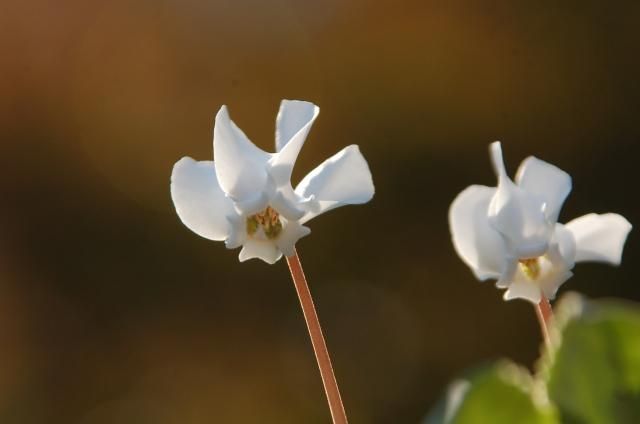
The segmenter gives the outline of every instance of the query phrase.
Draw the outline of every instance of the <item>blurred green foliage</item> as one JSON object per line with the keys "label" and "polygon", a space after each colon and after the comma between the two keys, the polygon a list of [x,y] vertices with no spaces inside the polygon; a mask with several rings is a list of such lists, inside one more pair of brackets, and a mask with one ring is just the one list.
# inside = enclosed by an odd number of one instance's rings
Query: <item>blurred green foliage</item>
{"label": "blurred green foliage", "polygon": [[526,370],[521,369],[511,362],[504,361],[473,371],[467,378],[453,382],[449,387],[446,400],[441,403],[424,424],[437,424],[448,423],[455,424],[478,423],[496,423],[551,424],[558,422],[553,409],[539,404],[532,395],[533,388],[533,380]]}
{"label": "blurred green foliage", "polygon": [[466,377],[451,384],[445,397],[427,418],[426,424],[511,423],[549,424],[556,423],[587,424],[602,424],[611,423],[630,424],[640,422],[640,307],[618,301],[588,301],[575,294],[568,294],[559,304],[553,329],[551,347],[545,351],[538,365],[539,371],[534,377],[511,362],[503,361],[474,371]]}
{"label": "blurred green foliage", "polygon": [[577,298],[569,298],[564,302],[562,311],[567,317],[562,317],[562,341],[558,349],[550,354],[543,368],[543,375],[547,385],[549,396],[557,405],[565,422],[598,424],[613,423],[640,423],[640,311],[626,304],[611,302],[584,302]]}

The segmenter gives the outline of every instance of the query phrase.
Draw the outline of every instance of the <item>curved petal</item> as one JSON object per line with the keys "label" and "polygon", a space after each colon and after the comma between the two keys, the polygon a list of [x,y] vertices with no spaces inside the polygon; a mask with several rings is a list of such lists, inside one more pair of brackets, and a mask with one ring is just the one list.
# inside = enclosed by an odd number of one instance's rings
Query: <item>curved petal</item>
{"label": "curved petal", "polygon": [[296,221],[303,217],[305,213],[304,209],[300,209],[295,194],[289,185],[285,190],[278,191],[270,200],[271,206],[289,221]]}
{"label": "curved petal", "polygon": [[491,278],[500,278],[504,265],[504,259],[506,255],[504,242],[500,234],[489,225],[487,213],[490,201],[495,192],[495,188],[476,185],[467,188],[458,195],[452,203],[449,212],[449,225],[455,250],[463,261],[471,268],[475,276],[480,280]]}
{"label": "curved petal", "polygon": [[287,257],[293,256],[295,252],[295,245],[297,241],[311,232],[309,228],[300,224],[295,221],[289,221],[284,227],[282,232],[279,237],[275,241],[276,245],[281,252]]}
{"label": "curved petal", "polygon": [[548,218],[553,222],[557,222],[561,207],[572,188],[572,181],[570,176],[566,172],[555,166],[531,156],[523,161],[519,168],[515,178],[516,184],[529,193],[535,194],[546,202],[546,213]]}
{"label": "curved petal", "polygon": [[246,198],[241,201],[237,201],[233,202],[235,209],[239,215],[246,216],[252,215],[259,212],[264,210],[268,206],[269,202],[269,194],[264,191],[253,194],[253,196]]}
{"label": "curved petal", "polygon": [[[533,302],[537,299],[539,294],[533,293],[531,286],[533,284],[549,299],[554,299],[558,288],[572,276],[571,268],[573,267],[573,236],[559,224],[557,224],[556,232],[547,252],[544,256],[538,257],[535,261],[537,270],[532,273],[530,266],[518,261],[516,273],[513,275],[512,284],[507,285],[510,288],[514,285],[516,285],[510,293],[505,295],[506,300],[517,297],[525,298]],[[529,271],[525,270],[529,267]]]}
{"label": "curved petal", "polygon": [[575,219],[566,224],[566,229],[570,231],[573,235],[576,243],[576,253],[575,258],[576,262],[581,261],[592,261],[607,262],[614,265],[620,265],[624,245],[628,234],[633,226],[622,216],[614,213],[600,214],[591,213]]}
{"label": "curved petal", "polygon": [[272,242],[252,239],[247,239],[239,255],[240,262],[243,262],[249,259],[255,258],[260,259],[270,264],[277,262],[281,258],[282,254]]}
{"label": "curved petal", "polygon": [[276,152],[280,152],[290,142],[296,140],[299,134],[306,136],[311,126],[319,113],[319,107],[310,102],[295,100],[282,100],[276,120]]}
{"label": "curved petal", "polygon": [[499,180],[497,190],[489,206],[489,220],[492,226],[506,238],[510,245],[510,249],[515,253],[518,258],[528,258],[540,256],[546,251],[553,232],[555,222],[550,222],[545,213],[545,203],[543,199],[532,193],[528,193],[513,183],[507,175],[503,162],[501,146],[499,142],[493,142],[490,149],[492,161]]}
{"label": "curved petal", "polygon": [[222,106],[217,115],[215,121],[213,143],[217,177],[223,191],[235,200],[241,201],[247,198],[253,197],[262,190],[267,182],[267,174],[266,167],[271,155],[256,147],[236,125],[230,119],[226,106]]}
{"label": "curved petal", "polygon": [[228,236],[225,240],[225,245],[227,249],[234,249],[244,244],[247,239],[247,225],[246,218],[241,216],[234,216],[228,217],[229,227],[230,231]]}
{"label": "curved petal", "polygon": [[276,153],[270,161],[271,173],[278,187],[279,186],[289,183],[293,167],[310,129],[312,125],[319,113],[319,108],[312,103],[303,101],[282,100],[276,123]]}
{"label": "curved petal", "polygon": [[501,146],[501,142],[497,141],[491,143],[489,147],[490,158],[495,172],[498,179],[500,183],[503,178],[510,181],[504,164],[504,160]]}
{"label": "curved petal", "polygon": [[509,251],[503,260],[503,267],[499,277],[495,284],[497,288],[507,288],[515,281],[518,274],[519,268],[519,260],[511,255]]}
{"label": "curved petal", "polygon": [[557,223],[553,240],[557,243],[557,248],[552,249],[550,248],[548,253],[553,263],[554,259],[553,257],[556,250],[560,258],[556,258],[556,262],[563,261],[567,268],[571,269],[574,267],[576,255],[576,242],[573,233],[567,229],[565,225]]}
{"label": "curved petal", "polygon": [[540,267],[540,274],[536,282],[544,294],[549,299],[554,299],[559,287],[574,275],[571,271],[574,265],[573,258],[575,251],[575,245],[572,235],[557,227],[555,236],[546,255],[539,259]]}
{"label": "curved petal", "polygon": [[526,281],[519,281],[510,285],[506,292],[505,292],[503,296],[504,300],[510,300],[519,298],[527,300],[535,304],[539,303],[541,299],[541,290],[534,282]]}
{"label": "curved petal", "polygon": [[562,285],[574,275],[569,269],[559,269],[554,272],[549,273],[546,277],[537,283],[547,299],[551,300],[555,299],[558,288]]}
{"label": "curved petal", "polygon": [[200,236],[213,240],[224,240],[229,234],[229,224],[226,217],[235,214],[231,200],[227,198],[218,183],[214,163],[210,161],[197,162],[189,157],[184,157],[174,165],[171,177],[171,195],[177,212],[181,220],[187,227]]}
{"label": "curved petal", "polygon": [[357,145],[352,145],[345,148],[325,161],[305,176],[294,192],[303,198],[313,198],[317,203],[317,207],[313,211],[309,212],[301,219],[301,224],[331,209],[348,204],[360,204],[368,202],[373,196],[375,191],[370,170]]}

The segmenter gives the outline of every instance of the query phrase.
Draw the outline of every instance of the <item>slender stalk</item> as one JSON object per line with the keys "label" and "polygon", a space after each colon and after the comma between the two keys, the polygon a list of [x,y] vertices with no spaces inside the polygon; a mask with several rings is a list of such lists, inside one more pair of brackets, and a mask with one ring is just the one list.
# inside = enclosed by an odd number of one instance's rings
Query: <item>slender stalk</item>
{"label": "slender stalk", "polygon": [[550,344],[549,332],[548,328],[550,319],[553,317],[553,311],[548,299],[543,294],[539,303],[535,307],[537,317],[540,324],[542,334],[546,344],[548,348]]}
{"label": "slender stalk", "polygon": [[320,372],[332,419],[334,424],[347,424],[347,419],[336,379],[333,370],[328,350],[324,338],[312,298],[302,267],[298,254],[295,250],[293,256],[287,257],[287,261],[291,274],[300,302]]}

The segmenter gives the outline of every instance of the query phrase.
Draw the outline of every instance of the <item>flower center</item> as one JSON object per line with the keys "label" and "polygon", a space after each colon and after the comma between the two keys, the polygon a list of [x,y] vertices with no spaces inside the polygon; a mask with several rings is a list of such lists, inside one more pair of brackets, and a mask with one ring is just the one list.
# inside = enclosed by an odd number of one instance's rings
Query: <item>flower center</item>
{"label": "flower center", "polygon": [[536,280],[540,276],[541,268],[539,258],[532,258],[528,259],[522,259],[518,262],[523,272],[528,278],[532,280]]}
{"label": "flower center", "polygon": [[246,222],[246,226],[247,234],[251,236],[255,235],[261,227],[262,228],[264,235],[270,240],[276,239],[282,231],[282,224],[280,220],[279,214],[276,210],[269,206],[261,212],[247,217]]}

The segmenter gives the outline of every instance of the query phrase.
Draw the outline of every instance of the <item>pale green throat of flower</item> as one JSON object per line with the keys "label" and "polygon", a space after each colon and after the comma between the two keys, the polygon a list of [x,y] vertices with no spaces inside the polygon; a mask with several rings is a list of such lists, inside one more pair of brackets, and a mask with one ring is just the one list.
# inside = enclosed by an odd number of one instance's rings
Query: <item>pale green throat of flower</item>
{"label": "pale green throat of flower", "polygon": [[541,270],[540,261],[539,263],[539,258],[532,258],[528,259],[521,259],[519,262],[521,268],[524,274],[531,280],[535,280],[539,277]]}
{"label": "pale green throat of flower", "polygon": [[270,241],[275,239],[282,233],[282,225],[279,214],[276,210],[269,206],[261,212],[247,217],[246,222],[246,228],[248,236],[252,236],[256,234],[261,227],[265,235]]}

